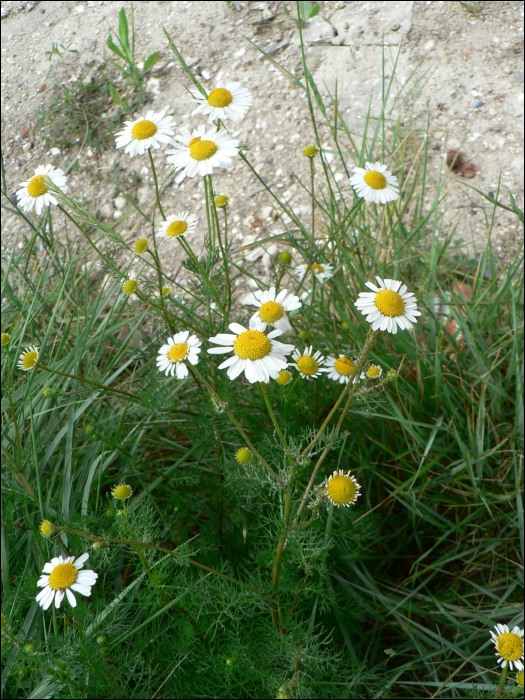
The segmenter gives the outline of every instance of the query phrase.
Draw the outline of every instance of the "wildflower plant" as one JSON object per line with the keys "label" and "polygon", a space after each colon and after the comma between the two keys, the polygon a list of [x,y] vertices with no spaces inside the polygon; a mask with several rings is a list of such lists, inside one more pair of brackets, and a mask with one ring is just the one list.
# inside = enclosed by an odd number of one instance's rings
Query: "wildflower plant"
{"label": "wildflower plant", "polygon": [[[235,254],[227,220],[237,201],[215,189],[216,171],[235,163],[256,174],[247,149],[228,132],[261,97],[233,81],[204,88],[165,29],[168,42],[185,75],[189,117],[175,135],[163,113],[147,111],[114,132],[115,146],[150,167],[156,191],[131,243],[117,224],[109,228],[70,193],[59,171],[39,172],[21,184],[18,204],[7,198],[9,172],[2,173],[4,204],[27,228],[26,241],[3,261],[2,295],[7,333],[2,334],[3,433],[2,690],[9,697],[420,697],[420,689],[452,698],[471,691],[502,694],[509,671],[523,672],[523,640],[519,560],[522,475],[522,257],[495,273],[490,240],[474,270],[465,256],[449,257],[439,231],[445,180],[440,180],[427,211],[426,141],[417,142],[417,118],[397,119],[395,110],[407,108],[384,75],[383,106],[378,124],[367,118],[360,140],[349,132],[334,98],[329,113],[309,70],[301,41],[302,77],[289,77],[304,94],[312,126],[296,158],[310,169],[308,222],[261,179],[285,225],[269,280],[260,279]],[[158,173],[161,160],[180,176],[202,179],[207,215],[198,222],[182,189],[165,198]],[[453,290],[448,303],[462,336],[452,335],[432,311],[434,295],[459,277],[472,288],[472,304]],[[134,74],[134,45],[122,10],[119,46],[109,45]],[[80,256],[55,233],[64,216],[85,238],[87,252]],[[190,283],[166,272],[162,259],[176,248]],[[37,239],[47,251],[38,268],[27,264]],[[106,274],[88,276],[78,262],[85,257]],[[239,303],[248,279],[255,279],[246,308]],[[336,161],[346,170],[345,182],[333,179]],[[495,626],[489,646],[487,619],[507,620]],[[327,142],[338,160],[327,162]]]}

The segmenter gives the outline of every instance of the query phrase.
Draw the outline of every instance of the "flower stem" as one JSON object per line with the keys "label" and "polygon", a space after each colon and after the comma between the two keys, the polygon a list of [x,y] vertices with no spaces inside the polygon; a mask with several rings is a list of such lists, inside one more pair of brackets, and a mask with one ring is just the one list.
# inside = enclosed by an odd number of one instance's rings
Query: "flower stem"
{"label": "flower stem", "polygon": [[503,668],[500,678],[497,691],[493,697],[493,698],[497,698],[502,696],[504,685],[505,683],[508,670],[508,661]]}
{"label": "flower stem", "polygon": [[83,647],[89,662],[93,669],[95,673],[103,683],[104,687],[106,687],[107,681],[99,667],[95,664],[93,659],[89,651],[77,613],[76,609],[72,607],[73,614],[79,634],[81,641]]}
{"label": "flower stem", "polygon": [[313,260],[314,252],[314,245],[315,215],[315,204],[314,181],[314,167],[313,158],[309,158],[310,163],[311,183],[311,196],[312,200],[311,207],[311,257]]}
{"label": "flower stem", "polygon": [[264,401],[272,422],[277,433],[286,452],[288,451],[288,446],[285,438],[281,430],[272,408],[272,407],[267,394],[266,388],[263,382],[257,382],[258,389],[260,394]]}
{"label": "flower stem", "polygon": [[152,169],[155,186],[156,194],[156,199],[158,207],[162,217],[166,222],[166,217],[164,214],[160,201],[160,197],[159,193],[158,182],[155,168],[153,158],[151,151],[149,147],[148,152]]}

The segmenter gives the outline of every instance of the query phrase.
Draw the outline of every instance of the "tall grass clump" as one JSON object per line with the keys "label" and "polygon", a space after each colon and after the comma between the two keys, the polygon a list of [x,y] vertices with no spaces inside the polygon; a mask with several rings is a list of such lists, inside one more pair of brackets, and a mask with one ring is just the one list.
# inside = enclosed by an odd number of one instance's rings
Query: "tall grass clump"
{"label": "tall grass clump", "polygon": [[[236,84],[204,89],[168,35],[169,44],[184,69],[199,113],[177,133],[169,116],[145,111],[114,134],[117,146],[153,169],[157,196],[146,209],[134,203],[143,220],[143,237],[127,242],[118,227],[103,224],[75,198],[62,171],[48,167],[28,174],[15,199],[7,198],[9,172],[1,171],[5,227],[21,231],[2,259],[2,687],[4,697],[243,698],[516,697],[523,685],[523,512],[521,496],[523,473],[523,256],[496,268],[489,237],[499,205],[523,218],[514,201],[491,196],[486,214],[487,246],[474,264],[441,230],[448,174],[431,184],[427,175],[427,134],[410,115],[411,85],[396,85],[395,68],[384,82],[382,109],[367,119],[363,134],[349,133],[334,96],[325,104],[303,58],[303,76],[290,79],[305,92],[314,138],[296,158],[308,158],[311,176],[300,183],[311,201],[311,215],[304,218],[265,184],[283,223],[269,286],[259,280],[245,250],[234,250],[228,231],[228,195],[216,190],[213,170],[240,158],[256,176],[247,151],[228,132],[259,97]],[[154,164],[166,155],[173,168],[204,180],[207,220],[197,222],[182,191],[170,211]],[[190,283],[183,287],[163,270],[162,258],[180,248]],[[249,312],[239,302],[236,281],[256,281]],[[202,235],[205,255],[195,253],[186,234],[194,229]],[[348,176],[336,182],[336,165]]]}

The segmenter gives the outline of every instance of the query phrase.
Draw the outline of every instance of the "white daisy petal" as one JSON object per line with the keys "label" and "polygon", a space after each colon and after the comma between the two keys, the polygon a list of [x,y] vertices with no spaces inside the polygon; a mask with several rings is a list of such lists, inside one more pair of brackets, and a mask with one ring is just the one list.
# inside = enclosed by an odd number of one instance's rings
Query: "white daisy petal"
{"label": "white daisy petal", "polygon": [[172,127],[176,124],[172,117],[164,117],[165,111],[157,113],[150,110],[144,117],[141,116],[134,120],[125,122],[125,127],[115,135],[116,141],[116,148],[120,148],[125,147],[125,153],[128,153],[132,157],[136,155],[143,155],[148,148],[160,148],[159,140],[162,143],[168,143],[174,134]]}
{"label": "white daisy petal", "polygon": [[238,154],[239,142],[231,138],[225,130],[218,131],[214,127],[206,132],[205,129],[199,128],[193,131],[189,139],[185,133],[184,138],[177,138],[171,141],[173,148],[167,150],[168,157],[167,162],[173,164],[176,171],[182,171],[183,176],[194,177],[199,174],[203,176],[212,173],[214,168],[228,166],[231,162],[231,157]]}
{"label": "white daisy petal", "polygon": [[192,365],[198,364],[201,341],[194,335],[190,336],[188,331],[182,331],[167,339],[167,343],[160,347],[156,363],[159,371],[172,376],[176,375],[178,379],[183,379],[188,376],[188,371],[185,363],[189,360]]}
{"label": "white daisy petal", "polygon": [[369,289],[374,289],[375,293],[365,292],[360,293],[354,305],[366,318],[367,322],[372,324],[372,330],[382,330],[396,335],[398,329],[403,330],[410,330],[413,323],[417,322],[415,316],[422,314],[417,310],[415,294],[406,292],[406,286],[400,280],[383,279],[376,275],[377,287],[370,282],[365,283]]}
{"label": "white daisy petal", "polygon": [[198,222],[197,215],[184,211],[168,216],[167,219],[160,224],[156,234],[157,238],[167,238],[174,239],[183,236],[191,235],[194,231]]}

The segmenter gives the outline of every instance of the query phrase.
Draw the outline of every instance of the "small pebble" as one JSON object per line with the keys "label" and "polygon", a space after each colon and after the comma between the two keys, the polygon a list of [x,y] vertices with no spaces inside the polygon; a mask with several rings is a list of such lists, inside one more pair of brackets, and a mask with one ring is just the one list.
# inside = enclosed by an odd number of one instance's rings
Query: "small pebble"
{"label": "small pebble", "polygon": [[484,104],[483,101],[479,100],[478,100],[473,104],[474,108],[478,108],[482,106]]}

